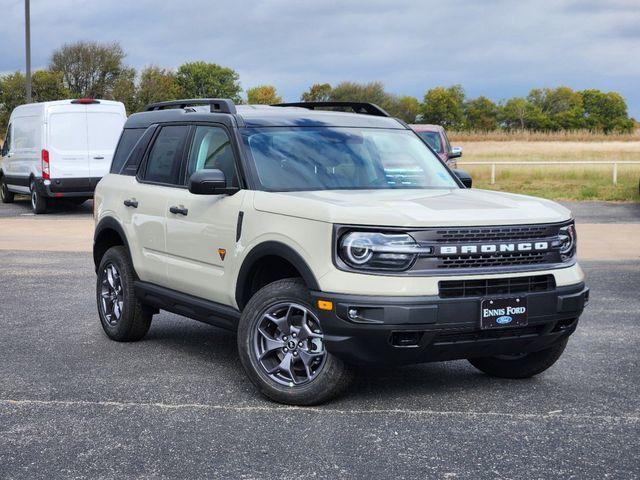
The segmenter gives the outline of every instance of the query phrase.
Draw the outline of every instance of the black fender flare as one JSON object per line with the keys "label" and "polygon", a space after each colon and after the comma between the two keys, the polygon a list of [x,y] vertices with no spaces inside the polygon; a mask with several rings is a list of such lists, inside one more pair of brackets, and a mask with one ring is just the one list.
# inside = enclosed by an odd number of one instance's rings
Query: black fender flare
{"label": "black fender flare", "polygon": [[99,265],[98,260],[96,256],[96,243],[102,233],[106,230],[112,230],[116,232],[121,239],[123,244],[127,249],[130,252],[129,246],[125,232],[121,225],[115,218],[111,217],[104,217],[96,226],[94,233],[94,241],[93,252],[94,262],[96,271]]}
{"label": "black fender flare", "polygon": [[235,295],[236,301],[241,310],[244,306],[242,303],[243,290],[250,280],[248,277],[252,269],[258,261],[267,256],[277,256],[282,258],[290,263],[295,267],[310,290],[320,290],[319,285],[311,269],[302,256],[291,247],[283,243],[275,241],[266,241],[254,247],[245,258],[239,271],[236,283]]}

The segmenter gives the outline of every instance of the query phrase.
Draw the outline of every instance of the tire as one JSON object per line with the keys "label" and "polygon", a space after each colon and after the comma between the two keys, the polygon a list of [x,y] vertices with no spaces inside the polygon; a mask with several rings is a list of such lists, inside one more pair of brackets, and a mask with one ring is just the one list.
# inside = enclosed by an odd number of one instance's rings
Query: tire
{"label": "tire", "polygon": [[30,183],[30,187],[31,203],[32,209],[35,214],[41,214],[46,213],[48,204],[47,200],[37,189],[35,181],[32,179]]}
{"label": "tire", "polygon": [[135,273],[127,250],[123,245],[109,248],[102,258],[97,272],[96,293],[97,307],[101,323],[105,333],[110,339],[121,342],[129,342],[141,340],[149,330],[153,315],[135,296],[134,287]]}
{"label": "tire", "polygon": [[9,191],[6,182],[4,175],[0,178],[0,198],[3,204],[9,204],[14,202],[14,193]]}
{"label": "tire", "polygon": [[541,351],[521,355],[505,356],[478,358],[469,359],[469,362],[475,367],[486,374],[499,378],[518,379],[530,378],[543,372],[552,366],[561,356],[568,342],[568,337],[556,343],[551,347]]}
{"label": "tire", "polygon": [[[322,342],[322,335],[319,321],[314,311],[308,290],[300,279],[284,279],[272,283],[259,290],[247,304],[240,319],[237,340],[240,360],[249,378],[262,394],[274,401],[285,404],[304,406],[320,404],[338,395],[349,385],[352,374],[350,369],[339,359],[326,351]],[[263,354],[262,361],[258,358]]]}

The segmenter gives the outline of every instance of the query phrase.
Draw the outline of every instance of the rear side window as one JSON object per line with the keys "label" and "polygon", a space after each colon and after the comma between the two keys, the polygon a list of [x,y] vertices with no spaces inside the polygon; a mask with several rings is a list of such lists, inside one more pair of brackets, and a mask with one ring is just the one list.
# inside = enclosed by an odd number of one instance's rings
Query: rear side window
{"label": "rear side window", "polygon": [[120,173],[126,161],[129,157],[133,150],[135,145],[145,132],[145,129],[125,129],[123,131],[114,154],[111,167],[111,173]]}
{"label": "rear side window", "polygon": [[13,131],[12,150],[30,150],[39,149],[41,140],[40,117],[38,116],[31,116],[27,117],[15,117],[13,124]]}
{"label": "rear side window", "polygon": [[49,123],[49,146],[54,149],[65,151],[81,151],[86,152],[88,148],[86,117],[86,112],[72,112],[54,113],[50,116]]}
{"label": "rear side window", "polygon": [[149,182],[173,185],[178,185],[181,162],[185,143],[189,127],[185,126],[168,126],[162,128],[155,141],[150,151],[146,165],[144,176],[144,180]]}

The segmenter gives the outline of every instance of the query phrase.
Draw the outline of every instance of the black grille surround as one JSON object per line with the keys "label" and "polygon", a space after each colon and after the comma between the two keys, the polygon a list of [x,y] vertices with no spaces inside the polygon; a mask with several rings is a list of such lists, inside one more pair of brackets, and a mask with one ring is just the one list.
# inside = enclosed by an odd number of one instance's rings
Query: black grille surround
{"label": "black grille surround", "polygon": [[439,282],[439,297],[444,298],[477,297],[482,297],[494,295],[507,295],[551,291],[555,289],[556,285],[554,276],[551,273],[546,275],[540,275],[491,279],[468,280],[445,280]]}
{"label": "black grille surround", "polygon": [[[403,271],[380,271],[366,270],[366,274],[394,276],[422,276],[475,275],[483,273],[502,273],[547,270],[570,267],[576,263],[575,247],[568,258],[563,258],[560,253],[560,229],[574,223],[572,219],[564,222],[544,224],[495,226],[457,227],[398,228],[384,227],[334,225],[333,259],[336,267],[342,270],[363,273],[363,270],[355,269],[344,263],[337,254],[337,246],[344,234],[354,231],[371,231],[387,233],[406,233],[412,236],[423,251],[431,249],[431,253],[420,253],[409,268]],[[519,250],[487,251],[481,250],[483,246],[501,246],[506,243],[511,247],[523,243],[534,244],[538,242],[546,243],[548,248],[525,251]],[[466,251],[462,253],[463,248],[477,247],[477,251],[473,253]],[[456,250],[442,254],[444,246]]]}

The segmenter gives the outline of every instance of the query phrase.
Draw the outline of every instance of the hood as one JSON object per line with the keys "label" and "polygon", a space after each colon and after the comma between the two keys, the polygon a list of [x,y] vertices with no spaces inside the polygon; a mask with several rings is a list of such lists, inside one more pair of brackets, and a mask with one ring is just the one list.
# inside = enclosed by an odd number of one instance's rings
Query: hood
{"label": "hood", "polygon": [[556,203],[535,197],[476,189],[436,189],[432,190],[340,190],[280,193],[257,191],[254,198],[255,210],[331,223],[362,225],[411,227],[505,225],[561,222],[571,218],[571,211]]}

